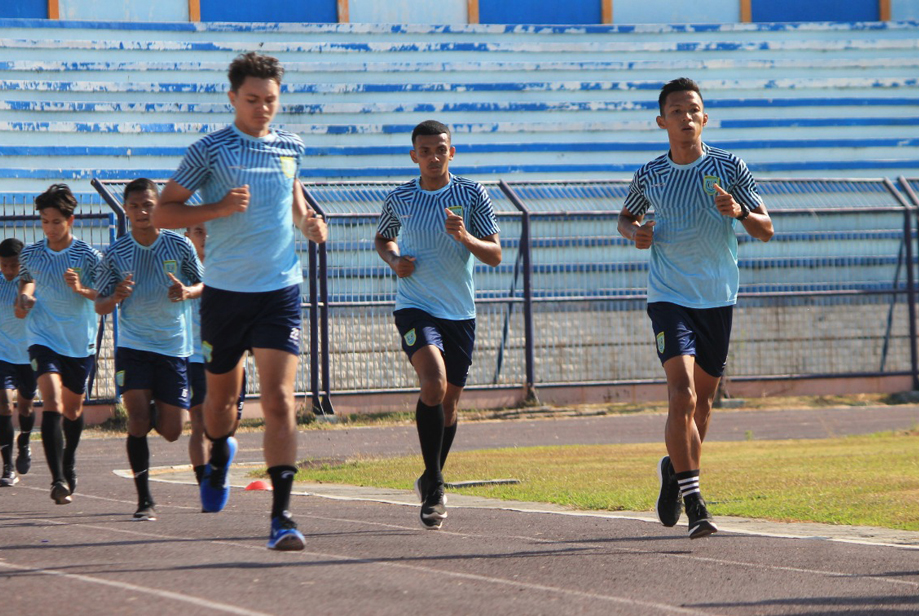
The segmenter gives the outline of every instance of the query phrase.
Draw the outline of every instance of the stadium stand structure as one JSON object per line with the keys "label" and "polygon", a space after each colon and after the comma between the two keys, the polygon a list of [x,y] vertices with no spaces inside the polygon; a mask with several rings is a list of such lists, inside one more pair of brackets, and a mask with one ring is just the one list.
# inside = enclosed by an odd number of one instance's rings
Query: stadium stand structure
{"label": "stadium stand structure", "polygon": [[403,26],[355,24],[106,23],[0,19],[0,149],[2,190],[35,192],[60,179],[89,194],[89,178],[169,177],[189,143],[233,119],[226,97],[226,66],[237,53],[255,49],[279,56],[287,69],[279,124],[304,136],[308,150],[301,177],[313,181],[391,179],[413,172],[407,153],[411,127],[432,116],[453,126],[458,153],[454,171],[479,179],[541,179],[624,178],[664,148],[665,138],[654,123],[657,91],[666,80],[686,74],[700,82],[711,118],[705,138],[744,157],[757,176],[868,177],[910,175],[919,165],[919,78],[919,22],[694,25],[676,26]]}

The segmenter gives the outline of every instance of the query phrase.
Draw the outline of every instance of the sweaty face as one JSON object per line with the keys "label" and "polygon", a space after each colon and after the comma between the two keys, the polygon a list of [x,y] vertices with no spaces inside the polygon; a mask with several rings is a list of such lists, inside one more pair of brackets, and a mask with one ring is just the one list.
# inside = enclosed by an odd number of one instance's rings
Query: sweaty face
{"label": "sweaty face", "polygon": [[235,109],[235,123],[238,129],[247,134],[254,137],[262,137],[269,133],[270,124],[279,109],[279,98],[280,86],[278,82],[272,79],[263,79],[250,76],[246,78],[238,90],[228,92],[231,103]]}
{"label": "sweaty face", "polygon": [[66,217],[61,211],[54,208],[49,207],[42,210],[40,214],[42,229],[45,235],[51,244],[57,244],[67,240],[70,235],[72,229],[74,218],[73,216]]}
{"label": "sweaty face", "polygon": [[124,203],[125,213],[131,224],[132,228],[140,230],[147,229],[152,227],[151,216],[152,210],[156,203],[157,197],[156,193],[150,190],[144,191],[134,191],[128,194]]}
{"label": "sweaty face", "polygon": [[702,129],[707,122],[708,116],[704,112],[703,102],[699,94],[693,91],[681,91],[669,94],[664,105],[664,112],[662,116],[658,116],[657,121],[659,127],[667,130],[671,143],[680,143],[695,142],[701,140]]}
{"label": "sweaty face", "polygon": [[449,163],[455,155],[455,149],[450,142],[450,136],[446,134],[436,135],[418,135],[414,142],[414,148],[410,153],[412,160],[419,166],[422,177],[441,177],[448,173]]}
{"label": "sweaty face", "polygon": [[0,271],[7,281],[12,281],[19,273],[20,265],[18,256],[14,256],[10,257],[0,257]]}

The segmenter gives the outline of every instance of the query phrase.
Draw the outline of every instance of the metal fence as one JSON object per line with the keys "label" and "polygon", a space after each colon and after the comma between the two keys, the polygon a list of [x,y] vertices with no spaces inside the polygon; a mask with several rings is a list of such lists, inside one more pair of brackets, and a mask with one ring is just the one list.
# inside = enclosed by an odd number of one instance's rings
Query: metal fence
{"label": "metal fence", "polygon": [[[910,375],[917,388],[915,270],[919,179],[899,178],[899,190],[889,180],[779,179],[760,181],[760,191],[774,219],[776,235],[768,244],[751,239],[738,227],[741,284],[727,369],[727,379],[810,378],[829,376]],[[500,225],[504,259],[496,269],[476,263],[477,346],[467,386],[476,389],[525,386],[532,397],[540,386],[616,384],[662,381],[662,373],[653,350],[653,335],[645,312],[648,251],[639,251],[618,235],[616,224],[628,187],[628,181],[528,182],[486,183]],[[322,247],[302,240],[298,245],[304,269],[304,308],[308,322],[296,392],[311,395],[315,413],[332,413],[332,393],[409,391],[417,388],[416,377],[403,355],[392,317],[397,278],[376,253],[373,240],[383,199],[397,182],[310,183],[304,187],[308,201],[328,219],[330,240]],[[86,215],[78,221],[76,234],[103,250],[124,228],[120,194],[127,180],[93,183],[114,213]],[[19,203],[0,203],[5,236],[17,234],[26,242],[41,238],[40,227],[24,197]],[[114,396],[110,359],[113,343],[110,326],[105,328],[93,398],[109,400]],[[257,372],[250,365],[249,392],[258,394]]]}

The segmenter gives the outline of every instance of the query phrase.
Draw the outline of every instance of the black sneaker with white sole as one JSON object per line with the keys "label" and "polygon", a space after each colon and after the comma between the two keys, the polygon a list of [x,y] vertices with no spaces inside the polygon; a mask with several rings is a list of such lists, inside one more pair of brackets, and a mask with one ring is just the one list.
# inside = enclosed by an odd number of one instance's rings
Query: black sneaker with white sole
{"label": "black sneaker with white sole", "polygon": [[134,513],[133,518],[136,521],[155,521],[157,518],[156,511],[153,503],[149,502],[139,503],[136,513]]}
{"label": "black sneaker with white sole", "polygon": [[59,505],[70,504],[72,501],[69,490],[63,481],[58,481],[54,483],[53,482],[50,497]]}
{"label": "black sneaker with white sole", "polygon": [[20,480],[16,473],[9,464],[4,464],[3,469],[2,476],[0,476],[0,486],[5,487],[10,487],[15,485]]}
{"label": "black sneaker with white sole", "polygon": [[687,515],[689,519],[689,535],[690,539],[696,539],[705,537],[714,533],[718,530],[711,515],[708,511],[705,502],[699,493],[685,496],[684,501]]}
{"label": "black sneaker with white sole", "polygon": [[444,520],[447,516],[443,485],[442,483],[430,489],[422,503],[420,515],[420,519],[424,528],[434,530],[440,529]]}
{"label": "black sneaker with white sole", "polygon": [[656,512],[659,520],[665,527],[674,527],[679,520],[683,507],[679,485],[674,475],[673,466],[669,456],[663,456],[656,467],[660,483],[660,489],[656,505]]}

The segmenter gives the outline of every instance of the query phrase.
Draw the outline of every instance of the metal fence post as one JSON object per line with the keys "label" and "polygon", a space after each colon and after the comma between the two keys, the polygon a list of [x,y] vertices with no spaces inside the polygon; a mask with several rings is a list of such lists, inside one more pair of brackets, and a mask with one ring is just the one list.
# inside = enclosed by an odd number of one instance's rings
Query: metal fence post
{"label": "metal fence post", "polygon": [[[319,414],[326,415],[334,415],[334,410],[331,399],[330,351],[329,344],[329,308],[328,285],[327,248],[325,243],[318,245],[310,241],[311,298],[316,297],[314,304],[318,309],[319,321],[318,325],[319,341],[319,361],[321,365],[322,385],[323,395],[319,395],[314,402],[314,411],[318,406]],[[302,189],[305,198],[310,207],[328,222],[328,216],[304,185]],[[318,257],[318,296],[314,294],[314,274],[316,270],[312,258],[315,253]],[[313,324],[316,316],[311,306],[311,331],[316,331]],[[318,380],[316,378],[314,391],[319,394]],[[315,336],[311,340],[311,345],[315,346]]]}
{"label": "metal fence post", "polygon": [[521,200],[512,189],[504,180],[500,180],[498,185],[510,201],[521,213],[521,234],[519,248],[523,255],[523,283],[524,305],[525,349],[526,390],[524,403],[528,405],[535,405],[539,402],[535,387],[534,332],[533,319],[532,285],[531,278],[532,271],[530,231],[530,213]]}
{"label": "metal fence post", "polygon": [[884,182],[885,186],[904,209],[904,230],[907,283],[907,301],[909,321],[909,345],[911,365],[912,390],[919,390],[919,352],[917,352],[916,298],[916,289],[913,250],[912,217],[917,210],[906,201],[890,180],[885,178]]}

